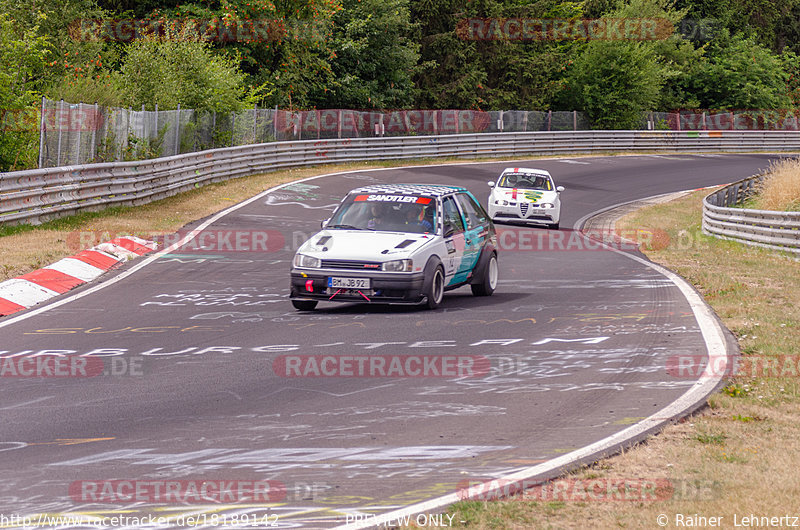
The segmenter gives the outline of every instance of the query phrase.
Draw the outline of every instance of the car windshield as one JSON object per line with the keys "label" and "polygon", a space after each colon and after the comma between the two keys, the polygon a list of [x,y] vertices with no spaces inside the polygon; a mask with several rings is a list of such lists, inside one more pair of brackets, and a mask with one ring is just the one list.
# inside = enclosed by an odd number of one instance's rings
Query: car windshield
{"label": "car windshield", "polygon": [[509,173],[504,175],[503,175],[498,184],[499,187],[508,188],[543,190],[552,191],[552,182],[547,176],[543,175],[520,174],[514,173]]}
{"label": "car windshield", "polygon": [[401,232],[414,233],[434,233],[436,224],[436,202],[433,198],[420,196],[387,194],[350,194],[335,212],[325,227],[331,229],[346,229]]}

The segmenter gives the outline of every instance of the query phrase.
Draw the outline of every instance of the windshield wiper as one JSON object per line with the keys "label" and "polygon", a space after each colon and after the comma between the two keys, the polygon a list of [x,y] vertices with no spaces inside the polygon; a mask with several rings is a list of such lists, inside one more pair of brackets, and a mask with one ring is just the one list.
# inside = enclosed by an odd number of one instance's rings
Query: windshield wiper
{"label": "windshield wiper", "polygon": [[357,227],[352,225],[342,224],[337,224],[333,225],[328,225],[324,228],[337,228],[355,230],[367,230],[374,231],[375,229],[364,227]]}

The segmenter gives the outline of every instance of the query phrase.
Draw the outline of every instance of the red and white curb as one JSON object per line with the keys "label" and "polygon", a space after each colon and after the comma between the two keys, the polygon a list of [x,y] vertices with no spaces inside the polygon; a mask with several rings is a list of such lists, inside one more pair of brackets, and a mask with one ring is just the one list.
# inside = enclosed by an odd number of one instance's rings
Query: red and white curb
{"label": "red and white curb", "polygon": [[0,283],[0,316],[8,315],[31,307],[52,297],[66,292],[80,285],[93,280],[111,268],[122,262],[148,253],[156,249],[157,243],[131,236],[114,239],[83,251],[73,256],[62,259],[46,267]]}

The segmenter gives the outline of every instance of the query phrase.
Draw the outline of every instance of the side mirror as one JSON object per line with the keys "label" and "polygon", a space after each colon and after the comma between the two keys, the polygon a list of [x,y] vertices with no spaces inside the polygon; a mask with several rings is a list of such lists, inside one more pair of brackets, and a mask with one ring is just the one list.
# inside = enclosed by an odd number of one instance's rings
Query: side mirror
{"label": "side mirror", "polygon": [[320,226],[323,230],[326,227],[330,220],[331,219],[325,219],[321,221]]}
{"label": "side mirror", "polygon": [[557,186],[556,191],[559,192],[559,193],[564,191],[565,190],[564,186]]}
{"label": "side mirror", "polygon": [[448,237],[452,236],[455,232],[455,227],[452,225],[447,224],[449,225],[445,225],[444,229],[444,233],[443,237],[447,238]]}
{"label": "side mirror", "polygon": [[493,187],[495,186],[495,182],[493,181],[488,181],[487,183],[489,187]]}

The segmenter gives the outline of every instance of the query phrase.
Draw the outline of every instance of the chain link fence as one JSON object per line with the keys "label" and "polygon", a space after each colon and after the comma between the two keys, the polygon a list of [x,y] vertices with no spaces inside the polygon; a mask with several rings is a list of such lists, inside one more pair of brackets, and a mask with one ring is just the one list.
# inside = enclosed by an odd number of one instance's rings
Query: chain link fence
{"label": "chain link fence", "polygon": [[107,107],[43,99],[40,129],[40,146],[39,167],[56,167],[89,163],[144,159],[181,154],[209,149],[279,141],[325,139],[510,132],[585,130],[590,129],[587,117],[582,112],[562,111],[543,112],[535,111],[420,110],[376,111],[362,111],[339,109],[292,111],[254,108],[230,113],[203,112],[187,109],[149,111]]}
{"label": "chain link fence", "polygon": [[[121,108],[110,108],[42,99],[39,168],[89,163],[147,159],[219,148],[279,141],[351,138],[514,132],[575,131],[592,129],[587,115],[577,111],[521,111],[429,110],[365,111],[337,109],[298,111],[253,108],[229,113],[203,112],[187,109],[146,111]],[[796,116],[776,111],[704,112],[690,110],[671,113],[655,112],[643,113],[639,129],[687,130],[750,129],[798,129]]]}

